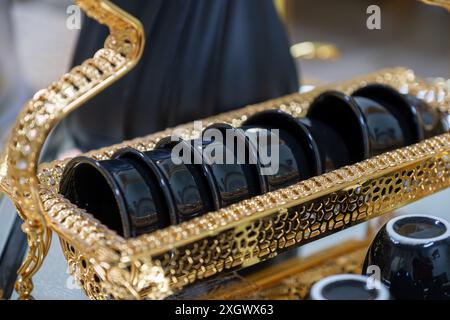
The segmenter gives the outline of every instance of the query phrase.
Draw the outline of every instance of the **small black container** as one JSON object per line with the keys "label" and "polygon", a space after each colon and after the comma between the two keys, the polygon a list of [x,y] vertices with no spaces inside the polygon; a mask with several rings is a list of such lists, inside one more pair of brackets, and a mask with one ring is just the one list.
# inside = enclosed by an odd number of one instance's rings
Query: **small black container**
{"label": "small black container", "polygon": [[[270,147],[270,141],[275,133],[274,129],[278,130],[279,149],[278,162],[278,172],[274,174],[264,176],[267,180],[268,187],[269,191],[280,189],[323,173],[318,148],[308,128],[297,119],[286,113],[280,110],[268,110],[255,114],[244,122],[242,128],[248,137],[252,135],[266,136],[268,144],[265,153],[270,155],[272,151]],[[260,154],[262,145],[259,143],[254,147]],[[266,162],[265,166],[270,166]],[[254,146],[254,139],[249,139],[252,140]],[[259,156],[261,162],[261,154]]]}
{"label": "small black container", "polygon": [[238,130],[227,124],[214,124],[205,129],[201,139],[191,141],[194,150],[203,160],[203,166],[208,168],[211,175],[211,189],[217,190],[219,201],[218,207],[222,208],[246,199],[262,194],[266,189],[263,178],[259,175],[259,167],[256,161],[249,161],[253,154],[249,154],[249,143],[243,131]]}
{"label": "small black container", "polygon": [[[359,102],[361,110],[364,112],[371,139],[372,156],[384,152],[392,150],[399,147],[413,144],[423,140],[425,136],[421,117],[420,113],[415,104],[411,104],[406,97],[391,87],[380,84],[370,84],[355,91],[352,95],[358,102],[358,98],[364,98],[363,103]],[[398,131],[399,126],[403,141],[401,144],[397,143],[400,139]],[[376,106],[373,102],[375,102],[382,106],[388,113],[382,111],[379,106]],[[391,143],[396,145],[392,148],[388,148]],[[389,120],[389,113],[393,118]],[[365,99],[373,100],[372,102]]]}
{"label": "small black container", "polygon": [[[197,156],[189,142],[183,140],[173,141],[169,137],[160,141],[157,145],[154,150],[143,152],[130,148],[120,151],[115,156],[124,159],[132,159],[139,160],[141,165],[145,167],[147,171],[152,170],[159,173],[160,185],[164,195],[164,199],[167,204],[171,225],[175,225],[199,216],[219,208],[218,201],[218,191],[213,187],[211,187],[212,175],[208,168],[205,169],[200,159],[192,158]],[[182,146],[181,153],[172,152],[176,146]],[[183,152],[189,152],[188,161],[184,161],[184,157]]]}
{"label": "small black container", "polygon": [[381,274],[381,281],[390,288],[391,294],[397,299],[429,300],[438,299],[450,299],[450,224],[443,219],[426,215],[407,215],[397,217],[389,221],[376,236],[368,252],[364,263],[363,272],[366,273],[368,268],[372,266],[379,267]]}
{"label": "small black container", "polygon": [[378,281],[365,276],[350,274],[343,274],[341,275],[335,275],[327,277],[315,283],[310,290],[309,297],[310,300],[390,300],[390,295],[388,289]]}
{"label": "small black container", "polygon": [[331,91],[327,91],[318,96],[311,104],[308,110],[307,118],[301,120],[310,130],[314,139],[317,143],[321,157],[322,165],[327,172],[351,164],[362,161],[368,158],[370,153],[369,144],[369,139],[367,125],[363,114],[356,102],[350,97],[339,92]]}
{"label": "small black container", "polygon": [[148,233],[169,225],[168,211],[157,179],[141,165],[137,161],[120,159],[116,159],[104,161],[98,161],[85,157],[78,157],[73,159],[68,163],[62,176],[59,192],[73,203],[86,210],[101,222],[121,235],[128,238],[144,233]]}

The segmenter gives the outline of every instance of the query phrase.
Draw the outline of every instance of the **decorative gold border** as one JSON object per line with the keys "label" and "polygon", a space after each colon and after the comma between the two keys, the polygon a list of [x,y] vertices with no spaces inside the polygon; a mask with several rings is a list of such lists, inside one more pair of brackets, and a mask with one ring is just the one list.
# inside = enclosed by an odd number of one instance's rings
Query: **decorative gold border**
{"label": "decorative gold border", "polygon": [[[133,239],[125,240],[104,227],[87,213],[75,207],[56,193],[60,175],[66,161],[43,165],[39,175],[42,187],[42,197],[46,210],[49,214],[49,225],[63,238],[63,248],[69,261],[86,261],[94,266],[90,269],[76,267],[73,272],[100,292],[105,291],[113,298],[163,298],[189,284],[224,271],[245,267],[274,256],[287,249],[312,241],[393,210],[450,185],[450,134],[445,134],[416,145],[385,154],[333,172],[301,182],[294,186],[251,199],[182,224]],[[251,114],[267,109],[282,109],[295,116],[302,116],[306,113],[309,103],[324,90],[335,89],[348,93],[368,83],[376,82],[390,85],[402,91],[426,98],[430,104],[443,111],[448,110],[450,94],[445,87],[430,85],[417,79],[410,70],[400,69],[386,70],[338,85],[318,89],[307,94],[296,94],[207,119],[204,123],[225,122],[237,126]],[[162,132],[89,153],[91,157],[98,159],[108,159],[116,150],[125,146],[132,146],[141,150],[151,150],[158,140],[170,134],[173,128]],[[191,124],[174,128],[183,131],[186,138],[196,137],[199,133],[194,131]],[[310,218],[314,215],[331,214],[330,220]],[[81,274],[88,274],[91,280],[95,273],[100,280],[94,284]],[[92,298],[106,297],[86,289]],[[144,280],[141,273],[143,269],[153,271],[145,273],[151,281]],[[301,229],[301,223],[310,223],[307,228]],[[279,231],[276,238],[267,234]],[[114,273],[114,283],[109,276],[110,272]],[[261,225],[267,223],[267,228],[263,232]],[[213,257],[214,252],[227,253]],[[140,289],[136,289],[135,284],[140,281]]]}
{"label": "decorative gold border", "polygon": [[[63,117],[118,79],[135,66],[142,54],[144,43],[144,33],[140,23],[107,0],[77,0],[87,14],[110,28],[110,35],[105,42],[105,48],[98,51],[93,58],[76,67],[46,89],[38,92],[26,105],[13,128],[7,149],[0,165],[0,188],[12,199],[25,222],[23,229],[27,234],[30,250],[20,270],[16,288],[21,298],[30,298],[33,287],[31,278],[40,267],[49,247],[52,230],[57,232],[70,268],[90,297],[101,299],[110,298],[161,299],[190,284],[224,271],[242,268],[272,257],[283,251],[333,233],[389,211],[395,208],[447,187],[450,183],[449,174],[450,133],[374,158],[298,184],[288,188],[257,197],[179,225],[133,239],[125,240],[99,223],[90,215],[57,194],[57,188],[65,161],[42,165],[37,175],[39,154],[49,133]],[[334,89],[348,93],[370,82],[384,83],[428,100],[436,108],[449,112],[450,89],[418,80],[411,71],[399,68],[380,72],[334,86],[323,88],[304,94],[296,94],[206,119],[204,123],[224,122],[237,126],[252,113],[271,108],[281,109],[297,117],[303,116],[313,98],[323,90]],[[95,159],[107,159],[120,147],[131,146],[141,150],[150,150],[160,138],[170,134],[173,130],[169,130],[89,153]],[[190,124],[177,127],[188,139],[199,135]]]}
{"label": "decorative gold border", "polygon": [[22,298],[29,298],[33,287],[31,278],[41,265],[50,245],[51,233],[47,227],[44,215],[44,210],[39,193],[40,186],[37,177],[37,166],[41,150],[46,139],[52,128],[69,113],[116,81],[134,67],[142,55],[144,44],[144,34],[142,26],[138,21],[107,0],[77,0],[76,2],[88,15],[109,27],[110,33],[105,42],[105,47],[97,52],[94,57],[84,62],[81,66],[77,66],[47,88],[36,93],[32,99],[25,105],[12,129],[6,153],[1,157],[0,172],[0,187],[14,202],[20,215],[24,220],[23,230],[27,233],[30,250],[20,270],[16,288]]}

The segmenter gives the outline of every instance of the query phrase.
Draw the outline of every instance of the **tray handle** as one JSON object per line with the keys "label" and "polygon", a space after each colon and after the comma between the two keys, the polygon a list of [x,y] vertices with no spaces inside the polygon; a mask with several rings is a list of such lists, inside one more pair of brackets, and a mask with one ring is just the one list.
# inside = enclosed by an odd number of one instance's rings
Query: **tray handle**
{"label": "tray handle", "polygon": [[39,157],[44,144],[51,130],[67,115],[127,73],[137,64],[143,52],[145,39],[142,24],[136,19],[107,0],[74,0],[88,16],[109,27],[110,33],[105,42],[104,47],[95,53],[94,57],[85,61],[79,66],[75,67],[47,88],[39,91],[25,105],[13,126],[7,146],[0,163],[0,189],[12,200],[24,222],[22,229],[27,235],[29,248],[28,254],[18,272],[19,276],[16,285],[16,289],[21,299],[30,299],[33,288],[32,277],[38,271],[49,249],[51,237],[51,232],[47,225],[45,213],[40,194],[40,187],[37,175]]}

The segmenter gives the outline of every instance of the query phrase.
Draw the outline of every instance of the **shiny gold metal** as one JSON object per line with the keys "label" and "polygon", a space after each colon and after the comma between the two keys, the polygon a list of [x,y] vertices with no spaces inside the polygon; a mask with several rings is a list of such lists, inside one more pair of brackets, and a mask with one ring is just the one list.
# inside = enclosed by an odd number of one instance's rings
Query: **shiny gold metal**
{"label": "shiny gold metal", "polygon": [[[86,292],[91,298],[144,299],[163,298],[189,285],[225,271],[235,270],[249,266],[277,255],[285,250],[313,241],[383,214],[450,186],[450,134],[445,134],[416,145],[385,154],[371,159],[297,184],[291,187],[257,197],[179,225],[133,239],[125,240],[103,226],[84,211],[71,204],[57,193],[60,176],[66,161],[45,164],[40,168],[41,196],[51,229],[57,232],[61,239],[63,249],[72,271],[81,282]],[[418,96],[426,96],[431,105],[444,111],[449,111],[450,91],[426,83],[415,77],[412,71],[399,68],[383,71],[337,85],[322,88],[303,94],[296,94],[206,119],[204,123],[225,122],[237,126],[250,115],[265,109],[279,108],[295,116],[304,116],[311,101],[324,90],[334,89],[349,93],[359,87],[372,82],[384,83]],[[158,140],[170,134],[173,128],[165,131],[89,153],[95,159],[107,159],[117,150],[127,145],[142,150],[151,150]],[[175,128],[187,138],[195,138],[199,133],[189,124]]]}
{"label": "shiny gold metal", "polygon": [[45,221],[45,215],[39,193],[40,186],[36,176],[38,160],[43,144],[51,129],[67,114],[104,89],[129,71],[137,62],[141,56],[144,44],[143,29],[139,21],[135,19],[108,1],[98,0],[77,0],[76,2],[88,15],[109,27],[110,34],[105,43],[105,47],[97,52],[94,57],[86,61],[82,65],[75,68],[52,84],[46,89],[38,92],[25,106],[12,130],[7,149],[1,159],[0,170],[0,187],[14,202],[20,215],[24,220],[23,230],[28,236],[29,252],[20,270],[16,288],[21,298],[25,299],[30,298],[30,294],[33,288],[31,278],[41,265],[50,245],[51,232]]}
{"label": "shiny gold metal", "polygon": [[443,7],[450,11],[450,0],[420,0],[423,2],[427,4]]}
{"label": "shiny gold metal", "polygon": [[377,232],[388,220],[392,219],[393,214],[387,214],[371,221],[368,231],[363,239],[355,239],[336,244],[326,249],[307,257],[294,257],[245,276],[236,277],[231,285],[212,286],[206,295],[199,297],[200,299],[229,300],[269,299],[274,300],[291,300],[306,299],[310,289],[315,282],[327,276],[346,273],[361,274],[363,262],[368,248]]}
{"label": "shiny gold metal", "polygon": [[[341,54],[340,50],[334,45],[330,43],[320,42],[312,42],[308,41],[306,42],[302,42],[292,45],[290,49],[291,54],[295,59],[312,60],[336,60],[340,58]],[[288,7],[288,0],[273,0],[278,13],[281,18],[286,26],[289,26]]]}
{"label": "shiny gold metal", "polygon": [[361,274],[362,269],[362,265],[369,242],[360,240],[347,241],[306,258],[293,258],[249,275],[238,278],[239,281],[230,285],[216,288],[212,288],[209,293],[199,298],[201,299],[224,300],[251,300],[255,299],[262,300],[266,299],[275,300],[300,300],[306,298],[312,285],[317,281],[323,278],[331,275],[347,273]]}
{"label": "shiny gold metal", "polygon": [[294,45],[290,47],[291,54],[294,58],[299,59],[310,60],[314,59],[323,60],[335,60],[339,58],[341,54],[338,48],[334,45],[328,43],[316,42],[302,42]]}
{"label": "shiny gold metal", "polygon": [[287,17],[287,1],[285,0],[274,0],[274,4],[280,17],[284,20],[286,21]]}
{"label": "shiny gold metal", "polygon": [[[63,117],[122,76],[136,64],[142,53],[144,42],[143,28],[139,22],[106,0],[78,0],[77,2],[90,16],[109,27],[110,34],[105,43],[105,48],[98,51],[95,56],[74,69],[44,90],[38,92],[20,114],[11,135],[8,147],[0,165],[0,187],[13,201],[25,222],[24,229],[28,236],[29,252],[20,270],[16,288],[21,298],[30,299],[33,287],[31,279],[41,265],[49,247],[52,230],[58,234],[70,269],[88,296],[95,299],[162,299],[192,284],[225,271],[240,269],[270,258],[286,250],[326,236],[391,211],[396,208],[448,187],[450,183],[450,133],[296,184],[291,187],[250,199],[185,223],[136,238],[125,240],[58,194],[58,185],[66,161],[58,161],[37,166],[39,155],[48,133]],[[379,72],[336,85],[322,88],[303,94],[296,94],[205,119],[204,124],[224,122],[237,126],[250,115],[262,110],[278,108],[298,117],[304,116],[311,101],[324,90],[335,89],[348,93],[370,82],[384,83],[418,96],[425,97],[432,106],[446,112],[450,111],[450,90],[421,81],[409,70],[399,68]],[[95,159],[108,159],[116,149],[129,146],[142,150],[151,150],[157,141],[171,133],[173,128],[161,132],[89,153]],[[187,138],[193,138],[198,136],[192,125],[188,124],[175,128]]]}

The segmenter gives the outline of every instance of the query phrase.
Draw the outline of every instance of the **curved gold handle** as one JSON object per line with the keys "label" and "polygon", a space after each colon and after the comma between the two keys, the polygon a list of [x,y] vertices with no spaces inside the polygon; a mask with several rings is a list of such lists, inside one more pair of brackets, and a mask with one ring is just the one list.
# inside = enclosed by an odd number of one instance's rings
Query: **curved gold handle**
{"label": "curved gold handle", "polygon": [[40,189],[37,173],[39,157],[44,144],[50,132],[66,115],[109,86],[132,69],[138,62],[143,52],[145,39],[143,27],[140,22],[107,0],[75,0],[88,16],[109,27],[110,34],[105,41],[104,48],[99,50],[94,56],[73,69],[47,88],[36,93],[32,99],[26,103],[12,130],[6,152],[0,165],[0,187],[13,201],[25,223],[23,229],[28,235],[30,251],[22,267],[19,271],[20,277],[16,288],[23,298],[28,298],[32,289],[31,278],[40,266],[50,243],[50,231],[46,226],[45,214],[40,196]]}

